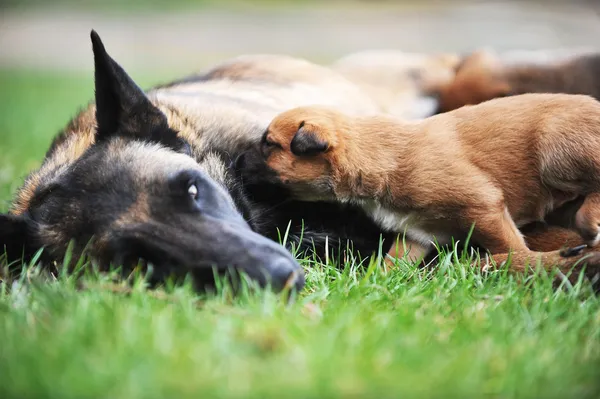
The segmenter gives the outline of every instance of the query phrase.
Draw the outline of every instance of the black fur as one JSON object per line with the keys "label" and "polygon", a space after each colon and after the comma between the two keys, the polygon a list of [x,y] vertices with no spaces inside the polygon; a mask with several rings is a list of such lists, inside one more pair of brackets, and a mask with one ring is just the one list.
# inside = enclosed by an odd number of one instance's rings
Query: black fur
{"label": "black fur", "polygon": [[2,246],[0,248],[0,257],[5,255],[7,263],[15,262],[20,260],[29,261],[40,248],[39,240],[35,232],[34,225],[27,215],[20,216],[0,214],[0,242]]}
{"label": "black fur", "polygon": [[177,132],[169,128],[166,116],[155,107],[151,103],[143,91],[113,59],[108,55],[102,42],[96,32],[92,30],[91,37],[94,52],[97,132],[96,138],[99,142],[118,135],[133,137],[137,139],[157,142],[177,151],[189,151],[189,145],[183,141],[177,136]]}
{"label": "black fur", "polygon": [[[241,270],[263,285],[269,280],[280,289],[291,273],[301,272],[300,267],[283,247],[273,242],[283,236],[290,224],[289,241],[300,246],[300,250],[316,250],[322,256],[327,246],[335,256],[345,249],[349,240],[362,255],[369,255],[378,249],[381,232],[361,209],[337,205],[292,201],[286,190],[278,185],[252,179],[253,164],[246,161],[246,148],[255,148],[259,143],[235,143],[235,151],[229,141],[224,141],[223,148],[212,146],[205,151],[218,155],[229,168],[225,180],[226,192],[195,163],[167,173],[162,167],[146,174],[154,149],[131,145],[138,141],[158,143],[167,148],[160,155],[160,165],[179,165],[186,145],[167,124],[165,115],[149,101],[146,95],[106,52],[97,34],[91,32],[95,61],[96,119],[96,143],[71,164],[66,163],[44,173],[23,216],[2,215],[0,237],[11,257],[18,257],[24,252],[30,256],[41,246],[45,246],[50,260],[61,260],[70,238],[76,238],[75,252],[81,252],[87,244],[87,251],[104,266],[111,263],[133,265],[140,259],[154,266],[154,278],[160,281],[166,276],[191,273],[204,283],[212,277],[212,265],[222,272],[230,269]],[[187,190],[191,181],[197,185],[198,199],[191,204]],[[66,142],[63,133],[53,143],[47,156]],[[309,154],[311,145],[307,142],[296,142],[302,152]],[[128,158],[127,148],[135,148],[136,156]],[[301,276],[295,283],[296,288],[302,288],[304,281]],[[383,233],[387,244],[391,246],[391,234]],[[203,154],[194,153],[196,162],[201,162]],[[88,119],[82,119],[84,129],[88,127]],[[240,174],[239,166],[247,170]]]}
{"label": "black fur", "polygon": [[244,189],[229,191],[254,230],[265,236],[276,239],[286,231],[288,224],[292,240],[296,238],[295,244],[303,251],[316,250],[317,255],[324,256],[326,243],[330,250],[330,255],[334,256],[347,248],[350,241],[351,247],[358,255],[369,256],[379,250],[380,240],[384,240],[383,250],[387,252],[393,242],[395,235],[390,232],[382,231],[365,213],[360,207],[322,202],[304,202],[292,200],[289,191],[280,184],[273,171],[267,167],[259,149],[253,147],[239,155],[233,165],[234,180],[240,182]]}
{"label": "black fur", "polygon": [[[189,273],[199,278],[212,277],[213,267],[219,272],[242,271],[263,286],[270,282],[275,289],[281,289],[293,273],[297,276],[291,283],[296,290],[304,286],[302,270],[290,253],[281,246],[253,231],[234,207],[226,192],[220,187],[191,159],[180,153],[187,146],[167,124],[166,116],[151,103],[143,92],[114,60],[108,56],[97,34],[92,32],[96,71],[96,142],[73,162],[48,171],[37,185],[23,216],[2,215],[0,222],[2,243],[11,259],[18,258],[24,252],[27,258],[41,246],[46,246],[47,259],[61,261],[71,240],[75,239],[74,258],[86,252],[103,267],[113,264],[121,265],[127,269],[141,261],[153,265],[153,279],[158,282],[171,275],[182,276]],[[138,141],[162,144],[162,148],[137,145]],[[64,142],[64,135],[53,142],[52,149]],[[200,285],[210,284],[210,281],[195,281]],[[192,185],[196,194],[190,195]],[[161,165],[152,165],[153,160]]]}
{"label": "black fur", "polygon": [[329,145],[326,141],[321,140],[315,133],[305,129],[301,126],[291,142],[290,147],[292,154],[299,156],[309,156],[318,154],[324,152],[328,149]]}

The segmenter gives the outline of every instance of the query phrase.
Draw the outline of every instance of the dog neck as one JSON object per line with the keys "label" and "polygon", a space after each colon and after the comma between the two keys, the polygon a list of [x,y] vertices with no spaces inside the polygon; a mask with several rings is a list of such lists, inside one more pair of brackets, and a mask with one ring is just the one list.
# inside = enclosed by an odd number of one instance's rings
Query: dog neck
{"label": "dog neck", "polygon": [[408,122],[389,117],[379,116],[355,119],[340,141],[340,147],[336,154],[335,165],[333,172],[333,180],[336,197],[341,200],[353,202],[366,200],[385,201],[391,194],[391,183],[395,186],[402,185],[404,181],[410,179],[410,161],[414,147],[414,138],[417,133],[418,122]]}

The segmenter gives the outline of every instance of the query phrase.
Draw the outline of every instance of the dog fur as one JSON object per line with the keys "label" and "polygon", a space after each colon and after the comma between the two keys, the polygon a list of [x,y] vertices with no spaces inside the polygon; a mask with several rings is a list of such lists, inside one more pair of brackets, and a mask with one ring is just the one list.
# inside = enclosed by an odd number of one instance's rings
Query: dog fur
{"label": "dog fur", "polygon": [[435,113],[437,106],[437,99],[429,94],[434,88],[449,84],[453,78],[460,59],[459,55],[450,53],[434,54],[424,54],[408,53],[395,50],[369,50],[351,54],[338,60],[332,64],[331,68],[359,86],[366,93],[375,100],[381,112],[392,114],[405,119],[422,119]]}
{"label": "dog fur", "polygon": [[543,63],[537,62],[524,62],[515,63],[505,62],[493,52],[488,50],[479,50],[466,57],[459,65],[453,80],[439,84],[437,88],[433,90],[438,98],[438,113],[447,112],[471,104],[477,104],[495,98],[530,93],[552,93],[585,94],[600,100],[600,54],[587,52],[569,57],[562,56],[558,61]]}
{"label": "dog fur", "polygon": [[[377,250],[382,233],[359,208],[329,204],[307,204],[294,201],[279,187],[247,184],[238,178],[234,167],[237,156],[258,141],[274,115],[289,108],[309,103],[334,106],[356,115],[375,113],[378,107],[358,87],[329,69],[292,57],[266,55],[244,56],[223,63],[203,73],[159,86],[144,93],[106,52],[98,36],[94,40],[96,101],[80,112],[53,141],[40,167],[27,177],[15,197],[9,215],[0,215],[0,240],[9,262],[23,258],[27,261],[43,246],[42,264],[50,268],[61,263],[71,240],[75,239],[73,260],[84,252],[103,267],[113,263],[134,267],[140,258],[154,266],[154,281],[173,274],[180,276],[189,273],[201,284],[212,281],[214,265],[219,270],[241,270],[264,286],[268,281],[281,290],[292,275],[297,289],[304,284],[301,269],[285,248],[275,242],[288,231],[288,245],[303,251],[315,249],[322,255],[325,247],[337,255],[349,245],[367,255]],[[195,189],[198,193],[191,204],[190,195]]]}
{"label": "dog fur", "polygon": [[330,108],[318,107],[302,107],[287,111],[274,118],[264,135],[261,151],[267,168],[274,172],[275,178],[287,187],[297,199],[308,201],[332,201],[359,205],[384,229],[406,234],[407,239],[428,251],[434,241],[442,245],[451,244],[451,238],[466,239],[473,224],[472,240],[494,254],[506,254],[512,251],[527,255],[530,250],[519,228],[533,222],[544,222],[549,214],[556,213],[572,202],[583,199],[583,203],[568,222],[592,246],[598,245],[599,236],[600,150],[600,104],[587,95],[530,94],[495,100],[411,123],[387,116],[350,117]]}
{"label": "dog fur", "polygon": [[[377,250],[382,236],[385,250],[391,247],[395,234],[381,229],[356,205],[296,201],[282,185],[257,181],[251,168],[239,168],[245,155],[253,153],[269,123],[275,115],[293,107],[312,104],[327,105],[354,116],[380,113],[379,101],[338,73],[304,60],[284,56],[266,55],[243,56],[220,64],[204,72],[156,87],[143,94],[124,70],[107,55],[100,40],[95,38],[97,100],[81,111],[53,141],[41,165],[27,177],[15,197],[9,214],[0,214],[0,244],[6,252],[8,262],[23,259],[30,260],[39,248],[44,247],[41,261],[51,269],[61,264],[71,239],[75,239],[73,259],[85,250],[101,267],[112,263],[136,265],[139,258],[154,265],[154,278],[158,281],[171,274],[191,274],[200,284],[212,280],[212,264],[222,270],[229,266],[245,272],[263,284],[268,276],[280,288],[286,285],[291,275],[298,275],[295,282],[298,289],[303,281],[297,265],[279,245],[263,237],[276,240],[288,232],[288,244],[302,251],[315,250],[322,256],[326,248],[338,255],[350,242],[355,251],[367,256]],[[547,226],[535,226],[527,234],[549,250],[579,242],[568,229],[549,231]],[[571,257],[555,257],[565,267],[574,265],[585,253]],[[514,257],[512,268],[524,267],[523,259]]]}

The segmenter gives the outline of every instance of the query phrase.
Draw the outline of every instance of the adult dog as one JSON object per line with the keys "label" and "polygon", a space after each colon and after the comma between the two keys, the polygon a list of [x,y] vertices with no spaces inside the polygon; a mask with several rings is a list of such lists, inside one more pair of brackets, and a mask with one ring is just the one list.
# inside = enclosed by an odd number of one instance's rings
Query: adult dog
{"label": "adult dog", "polygon": [[[265,237],[276,239],[289,228],[289,242],[295,242],[302,249],[342,248],[351,240],[355,250],[367,255],[377,249],[382,235],[388,247],[392,245],[394,235],[380,231],[360,209],[332,204],[294,202],[282,187],[242,179],[236,160],[258,143],[272,118],[282,111],[299,106],[313,104],[331,106],[351,115],[367,115],[379,112],[376,103],[357,86],[330,69],[291,57],[263,55],[241,57],[221,64],[207,72],[157,87],[144,93],[118,64],[107,54],[99,37],[92,31],[95,66],[96,102],[79,113],[54,140],[40,168],[29,175],[18,192],[9,215],[0,215],[0,240],[10,259],[30,258],[38,248],[45,247],[42,260],[47,266],[62,259],[71,239],[75,240],[74,257],[85,251],[101,264],[133,265],[141,259],[154,265],[154,279],[190,273],[201,283],[211,280],[213,268],[242,270],[263,285],[270,281],[277,289],[291,283],[300,289],[304,281],[299,266],[283,248]],[[540,243],[554,247],[573,237],[556,231],[549,241],[542,232]],[[570,265],[581,259],[581,253],[564,261]],[[517,271],[524,266],[513,262],[512,267]]]}

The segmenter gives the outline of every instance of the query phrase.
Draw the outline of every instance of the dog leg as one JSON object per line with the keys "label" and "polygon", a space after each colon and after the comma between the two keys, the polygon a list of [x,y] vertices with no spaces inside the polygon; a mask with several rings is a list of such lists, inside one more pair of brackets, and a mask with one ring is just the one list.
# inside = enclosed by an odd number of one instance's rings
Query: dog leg
{"label": "dog leg", "polygon": [[600,193],[593,193],[586,196],[581,206],[575,215],[574,225],[576,230],[586,242],[590,246],[596,246],[600,241]]}
{"label": "dog leg", "polygon": [[471,213],[467,219],[474,221],[475,224],[472,237],[475,242],[488,250],[491,254],[504,253],[508,253],[509,251],[528,252],[529,250],[521,233],[516,226],[505,206],[502,211],[488,213],[480,209]]}
{"label": "dog leg", "polygon": [[386,270],[389,270],[395,266],[397,260],[406,256],[406,259],[412,262],[418,263],[422,262],[430,249],[412,240],[406,239],[403,240],[401,235],[398,235],[396,240],[388,252],[385,258]]}
{"label": "dog leg", "polygon": [[577,282],[583,270],[585,276],[593,285],[596,290],[600,290],[600,252],[588,248],[584,245],[564,250],[547,252],[519,251],[510,253],[499,254],[495,254],[481,261],[481,266],[485,271],[491,268],[504,267],[508,267],[509,273],[531,274],[539,263],[542,269],[548,272],[556,270],[560,272],[557,278],[557,282],[561,282],[566,277],[573,284]]}
{"label": "dog leg", "polygon": [[540,252],[549,252],[561,249],[561,248],[576,247],[584,244],[584,241],[579,234],[572,230],[567,228],[549,225],[541,223],[537,223],[526,226],[521,229],[528,247],[531,251]]}

